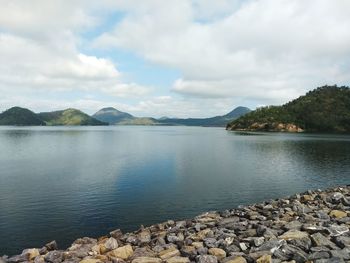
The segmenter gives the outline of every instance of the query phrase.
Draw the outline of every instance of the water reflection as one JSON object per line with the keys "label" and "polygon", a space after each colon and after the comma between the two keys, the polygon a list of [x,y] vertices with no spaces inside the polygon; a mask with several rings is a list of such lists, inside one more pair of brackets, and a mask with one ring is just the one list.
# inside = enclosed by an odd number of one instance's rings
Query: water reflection
{"label": "water reflection", "polygon": [[17,253],[22,248],[32,246],[41,246],[44,242],[56,239],[61,247],[67,246],[77,237],[86,236],[99,236],[115,228],[121,228],[126,231],[136,229],[141,223],[146,225],[169,219],[189,218],[203,211],[212,210],[219,210],[287,195],[310,188],[319,188],[339,184],[348,184],[350,180],[350,137],[344,136],[254,133],[245,134],[228,132],[223,129],[185,127],[42,127],[40,128],[0,128],[0,252],[12,254]]}

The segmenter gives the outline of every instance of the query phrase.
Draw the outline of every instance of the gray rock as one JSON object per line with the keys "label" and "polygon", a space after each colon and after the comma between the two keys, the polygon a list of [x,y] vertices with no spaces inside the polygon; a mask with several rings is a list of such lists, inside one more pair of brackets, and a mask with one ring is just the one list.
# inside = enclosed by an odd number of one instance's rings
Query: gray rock
{"label": "gray rock", "polygon": [[344,234],[348,232],[349,232],[349,228],[347,226],[343,225],[332,225],[326,228],[328,232],[330,235],[331,236],[339,236]]}
{"label": "gray rock", "polygon": [[313,262],[315,263],[344,263],[344,260],[343,260],[339,258],[331,258],[327,259],[318,259]]}
{"label": "gray rock", "polygon": [[199,249],[198,247],[197,252],[199,255],[204,255],[208,254],[208,248],[204,247],[200,248]]}
{"label": "gray rock", "polygon": [[341,250],[331,250],[330,252],[332,256],[333,257],[340,258],[345,260],[349,260],[350,258],[350,248],[345,248]]}
{"label": "gray rock", "polygon": [[119,229],[115,229],[117,230],[114,230],[110,232],[110,236],[116,239],[118,239],[122,237],[123,235],[122,231]]}
{"label": "gray rock", "polygon": [[335,238],[335,242],[340,248],[349,247],[350,247],[350,237],[346,236],[340,236]]}
{"label": "gray rock", "polygon": [[308,251],[310,248],[312,244],[312,242],[310,238],[306,237],[299,239],[295,239],[287,241],[288,243],[300,248],[301,249],[305,251]]}
{"label": "gray rock", "polygon": [[52,251],[48,252],[45,256],[45,258],[44,256],[46,262],[57,263],[59,263],[63,261],[63,255],[62,251]]}
{"label": "gray rock", "polygon": [[332,242],[324,236],[323,235],[319,233],[314,233],[316,234],[311,235],[311,238],[313,242],[316,246],[324,246],[328,247],[332,249],[337,249],[337,246]]}
{"label": "gray rock", "polygon": [[330,257],[330,254],[328,252],[322,251],[320,252],[315,252],[311,253],[308,257],[309,260],[324,259],[326,259]]}
{"label": "gray rock", "polygon": [[198,255],[196,259],[197,263],[216,263],[218,262],[216,257],[215,256],[207,255]]}
{"label": "gray rock", "polygon": [[45,245],[45,246],[49,252],[50,251],[57,250],[58,248],[57,242],[54,240],[50,242],[46,244]]}

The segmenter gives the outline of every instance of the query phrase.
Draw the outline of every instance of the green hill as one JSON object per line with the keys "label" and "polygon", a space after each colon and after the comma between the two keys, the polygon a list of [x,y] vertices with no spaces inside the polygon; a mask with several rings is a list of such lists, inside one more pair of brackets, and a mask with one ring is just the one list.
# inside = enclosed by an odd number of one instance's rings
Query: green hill
{"label": "green hill", "polygon": [[60,125],[66,125],[70,126],[81,125],[93,125],[91,126],[100,125],[108,125],[108,123],[103,122],[91,117],[88,115],[79,110],[75,109],[68,109],[64,110],[51,112],[46,112],[40,113],[38,114],[39,118],[43,120],[46,124],[51,126]]}
{"label": "green hill", "polygon": [[299,131],[314,132],[350,132],[350,87],[324,86],[309,92],[305,95],[298,98],[281,106],[271,106],[260,108],[245,115],[231,122],[227,126],[227,130],[240,130],[263,131],[288,131],[295,132]]}
{"label": "green hill", "polygon": [[19,107],[13,107],[9,109],[0,114],[0,125],[6,125],[27,126],[41,126],[46,125],[44,121],[39,118],[35,113],[27,109]]}
{"label": "green hill", "polygon": [[159,123],[156,119],[147,117],[136,117],[128,113],[120,111],[112,107],[108,107],[102,109],[95,113],[92,117],[100,121],[106,122],[110,124],[111,125],[158,125]]}

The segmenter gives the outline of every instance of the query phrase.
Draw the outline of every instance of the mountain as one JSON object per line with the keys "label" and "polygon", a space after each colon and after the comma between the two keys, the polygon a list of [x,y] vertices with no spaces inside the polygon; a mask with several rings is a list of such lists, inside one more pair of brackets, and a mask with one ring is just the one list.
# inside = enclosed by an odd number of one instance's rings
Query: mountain
{"label": "mountain", "polygon": [[122,112],[112,107],[108,107],[100,110],[93,115],[91,116],[94,118],[100,121],[110,123],[108,124],[114,125],[124,120],[132,119],[135,117],[128,113]]}
{"label": "mountain", "polygon": [[95,113],[93,117],[101,121],[107,122],[112,125],[170,125],[199,126],[220,126],[224,127],[228,122],[233,120],[251,111],[249,108],[243,107],[238,107],[233,110],[227,114],[222,116],[218,116],[210,118],[187,118],[189,119],[171,118],[163,117],[158,119],[147,117],[136,117],[130,114],[123,112],[111,107],[107,107],[109,108],[104,108]]}
{"label": "mountain", "polygon": [[46,125],[44,121],[39,118],[36,114],[28,109],[19,107],[13,107],[9,109],[0,114],[0,125],[5,125],[26,126],[42,126]]}
{"label": "mountain", "polygon": [[94,126],[101,125],[108,125],[108,123],[100,121],[86,114],[79,110],[75,109],[68,109],[64,110],[51,112],[44,112],[37,114],[38,117],[43,120],[46,124],[51,126],[60,125],[72,125],[70,126],[77,125],[90,125]]}
{"label": "mountain", "polygon": [[101,121],[109,123],[111,125],[155,125],[159,124],[157,120],[153,118],[143,117],[136,117],[128,113],[120,111],[112,107],[108,107],[100,110],[93,115],[91,116],[100,121]]}
{"label": "mountain", "polygon": [[189,118],[185,119],[173,118],[163,118],[158,120],[161,124],[166,125],[175,125],[196,126],[220,126],[225,127],[228,122],[238,118],[243,115],[247,114],[251,111],[249,108],[243,107],[240,106],[225,115],[212,117],[210,118]]}
{"label": "mountain", "polygon": [[227,126],[227,130],[273,131],[280,131],[299,132],[303,131],[310,132],[350,132],[350,88],[344,86],[340,87],[334,86],[323,86],[309,92],[305,95],[298,98],[281,106],[271,106],[260,108],[245,115],[231,122]]}

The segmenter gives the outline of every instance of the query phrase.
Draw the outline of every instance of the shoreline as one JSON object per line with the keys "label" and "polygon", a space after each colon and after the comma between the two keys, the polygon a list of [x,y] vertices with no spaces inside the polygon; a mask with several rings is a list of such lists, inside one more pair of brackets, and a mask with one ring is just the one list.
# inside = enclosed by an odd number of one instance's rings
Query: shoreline
{"label": "shoreline", "polygon": [[59,250],[55,241],[50,242],[41,248],[26,249],[19,255],[10,257],[4,256],[0,258],[0,263],[16,263],[23,262],[46,263],[58,263],[62,262],[71,263],[98,263],[102,262],[121,263],[127,262],[138,263],[188,263],[192,262],[203,263],[234,263],[257,262],[262,263],[271,262],[275,263],[286,262],[312,262],[316,263],[331,262],[350,262],[350,185],[306,192],[288,197],[271,200],[220,212],[214,211],[205,213],[188,220],[175,221],[171,220],[147,227],[142,227],[136,231],[124,234],[118,229],[105,236],[96,239],[86,237],[77,239],[67,250]]}

